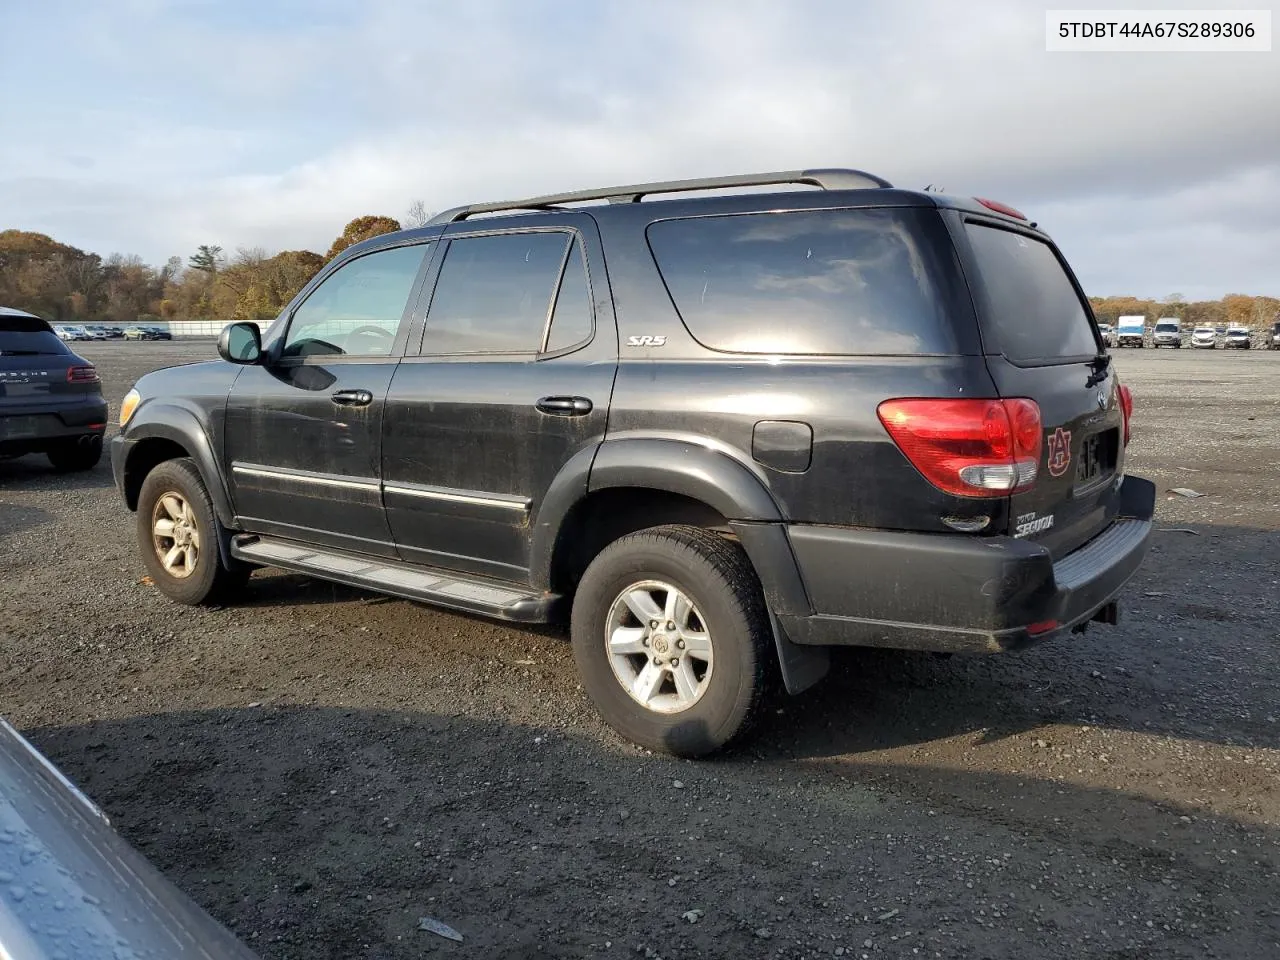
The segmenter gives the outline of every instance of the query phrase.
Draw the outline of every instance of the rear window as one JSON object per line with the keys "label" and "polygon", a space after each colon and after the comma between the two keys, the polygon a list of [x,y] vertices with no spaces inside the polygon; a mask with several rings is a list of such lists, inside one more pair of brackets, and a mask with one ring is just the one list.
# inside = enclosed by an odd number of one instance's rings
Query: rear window
{"label": "rear window", "polygon": [[47,323],[39,318],[9,315],[0,315],[0,355],[61,355],[69,352]]}
{"label": "rear window", "polygon": [[[1050,362],[1097,355],[1098,347],[1087,310],[1054,250],[1046,243],[1027,235],[982,224],[969,223],[966,230],[975,255],[986,302],[984,329],[996,339],[999,350],[1014,363]],[[1121,320],[1121,330],[1129,325]]]}
{"label": "rear window", "polygon": [[867,355],[953,354],[959,351],[936,281],[948,264],[946,250],[932,239],[924,217],[937,218],[936,212],[913,209],[882,208],[749,214],[662,221],[650,224],[647,234],[651,250],[674,303],[691,335],[709,349],[752,354]]}

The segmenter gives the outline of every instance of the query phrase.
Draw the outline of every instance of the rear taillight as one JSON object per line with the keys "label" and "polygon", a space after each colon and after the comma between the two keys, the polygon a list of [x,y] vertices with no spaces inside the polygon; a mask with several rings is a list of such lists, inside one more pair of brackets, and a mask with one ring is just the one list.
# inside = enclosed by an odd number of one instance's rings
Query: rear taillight
{"label": "rear taillight", "polygon": [[98,373],[93,365],[71,366],[67,371],[66,379],[68,383],[95,383],[100,381]]}
{"label": "rear taillight", "polygon": [[966,497],[997,497],[1028,489],[1035,483],[1042,450],[1042,423],[1038,405],[1030,399],[899,399],[882,402],[877,411],[883,426],[906,457],[932,484],[945,492]]}
{"label": "rear taillight", "polygon": [[1117,387],[1123,416],[1123,439],[1125,447],[1129,444],[1131,435],[1131,422],[1133,407],[1133,400],[1130,388],[1123,384]]}

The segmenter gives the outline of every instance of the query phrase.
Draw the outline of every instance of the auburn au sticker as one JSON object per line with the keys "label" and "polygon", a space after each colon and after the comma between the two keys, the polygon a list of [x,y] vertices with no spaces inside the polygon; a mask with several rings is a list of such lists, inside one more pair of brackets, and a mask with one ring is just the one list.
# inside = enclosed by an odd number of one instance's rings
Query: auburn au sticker
{"label": "auburn au sticker", "polygon": [[1047,466],[1051,475],[1057,477],[1065,473],[1070,463],[1071,457],[1071,432],[1059,427],[1048,437],[1047,450]]}

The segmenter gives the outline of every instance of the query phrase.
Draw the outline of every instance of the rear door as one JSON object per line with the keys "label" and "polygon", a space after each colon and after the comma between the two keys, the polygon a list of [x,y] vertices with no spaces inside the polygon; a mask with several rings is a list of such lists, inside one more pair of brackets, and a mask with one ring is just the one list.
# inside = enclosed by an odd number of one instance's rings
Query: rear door
{"label": "rear door", "polygon": [[1041,411],[1043,444],[1037,480],[1032,489],[1012,496],[1008,534],[1043,543],[1056,558],[1076,548],[1100,532],[1116,516],[1123,465],[1123,416],[1114,369],[1098,360],[1105,352],[1086,301],[1060,253],[1042,234],[1006,222],[965,215],[961,247],[981,323],[988,367],[1001,397],[1034,399]]}
{"label": "rear door", "polygon": [[[420,347],[399,365],[388,393],[382,447],[384,495],[390,527],[401,556],[408,561],[520,582],[528,577],[530,539],[546,494],[566,463],[581,453],[588,458],[603,439],[617,362],[616,334],[594,220],[582,214],[537,215],[537,229],[486,229],[484,220],[451,227],[434,282]],[[573,480],[585,494],[586,471]]]}

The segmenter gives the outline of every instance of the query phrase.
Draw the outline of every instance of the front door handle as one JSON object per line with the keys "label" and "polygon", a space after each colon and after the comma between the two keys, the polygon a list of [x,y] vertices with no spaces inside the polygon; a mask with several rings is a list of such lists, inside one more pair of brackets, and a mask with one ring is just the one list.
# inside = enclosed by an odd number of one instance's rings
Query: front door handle
{"label": "front door handle", "polygon": [[368,406],[374,398],[372,392],[362,389],[345,389],[337,391],[331,395],[332,402],[342,406]]}
{"label": "front door handle", "polygon": [[552,396],[539,399],[536,404],[536,408],[541,412],[552,415],[561,416],[581,416],[590,413],[593,408],[592,400],[584,397],[564,396]]}

